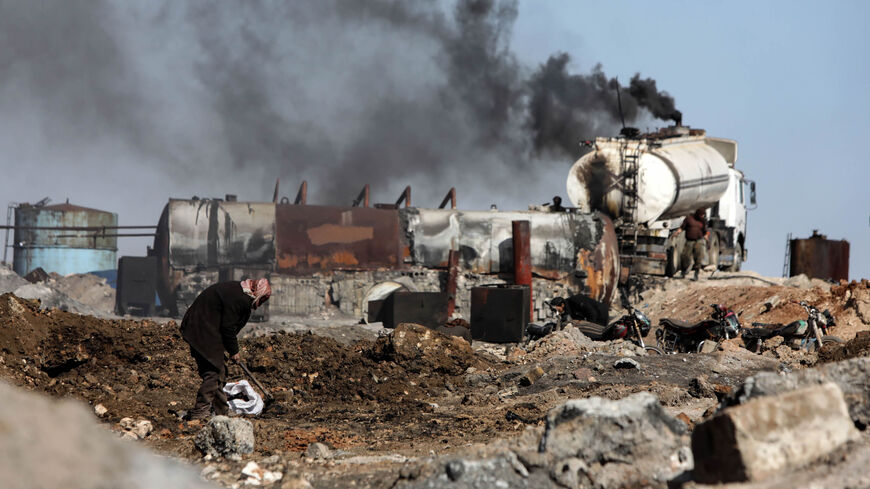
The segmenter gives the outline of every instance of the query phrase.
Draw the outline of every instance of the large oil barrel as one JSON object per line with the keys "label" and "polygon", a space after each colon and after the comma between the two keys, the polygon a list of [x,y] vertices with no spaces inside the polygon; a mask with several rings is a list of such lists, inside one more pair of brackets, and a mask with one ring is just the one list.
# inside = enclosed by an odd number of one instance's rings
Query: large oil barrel
{"label": "large oil barrel", "polygon": [[[116,269],[117,259],[117,237],[111,235],[116,234],[117,214],[65,203],[48,206],[37,206],[22,204],[15,209],[15,220],[13,266],[16,273],[22,276],[39,267],[50,273],[54,272],[62,275],[112,269]],[[107,228],[107,232],[102,233],[95,230],[99,228]],[[88,231],[80,228],[93,228]]]}
{"label": "large oil barrel", "polygon": [[699,136],[685,136],[652,141],[644,139],[637,140],[600,138],[596,141],[594,150],[580,158],[571,168],[567,181],[568,195],[574,205],[586,212],[601,211],[613,218],[625,217],[629,214],[624,207],[626,200],[624,196],[630,185],[630,176],[626,175],[625,154],[637,154],[637,208],[632,217],[635,223],[651,223],[655,221],[683,217],[696,209],[709,207],[718,202],[727,189],[729,180],[729,167],[736,158],[736,142],[722,139]]}

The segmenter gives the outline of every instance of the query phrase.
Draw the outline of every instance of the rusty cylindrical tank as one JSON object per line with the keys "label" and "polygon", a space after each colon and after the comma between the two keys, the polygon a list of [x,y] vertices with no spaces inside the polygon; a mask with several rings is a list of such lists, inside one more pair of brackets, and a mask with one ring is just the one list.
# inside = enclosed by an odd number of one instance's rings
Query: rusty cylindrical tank
{"label": "rusty cylindrical tank", "polygon": [[[39,267],[50,273],[54,272],[62,275],[112,269],[117,267],[117,236],[102,236],[94,229],[101,228],[114,228],[117,224],[117,214],[65,203],[49,206],[33,206],[25,203],[15,209],[15,223],[13,265],[15,272],[22,276]],[[109,229],[106,234],[116,234],[115,229]],[[86,230],[75,228],[94,228]]]}
{"label": "rusty cylindrical tank", "polygon": [[790,276],[804,274],[808,277],[836,281],[849,279],[849,242],[845,240],[828,240],[826,236],[821,234],[816,229],[809,239],[794,239],[790,241]]}

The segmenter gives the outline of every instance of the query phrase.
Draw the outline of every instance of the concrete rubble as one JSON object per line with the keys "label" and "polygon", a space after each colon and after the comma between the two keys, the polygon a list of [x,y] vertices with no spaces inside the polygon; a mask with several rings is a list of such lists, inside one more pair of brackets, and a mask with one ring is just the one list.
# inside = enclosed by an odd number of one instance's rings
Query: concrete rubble
{"label": "concrete rubble", "polygon": [[870,425],[870,357],[860,357],[839,362],[826,364],[815,368],[802,370],[783,375],[772,372],[763,372],[747,378],[735,392],[724,401],[724,406],[741,404],[758,397],[775,395],[808,386],[818,385],[831,382],[837,385],[842,391],[850,415],[855,425],[864,429]]}
{"label": "concrete rubble", "polygon": [[842,392],[836,384],[829,382],[769,396],[756,397],[743,404],[726,409],[708,421],[697,426],[692,435],[692,449],[695,461],[694,477],[698,482],[713,483],[760,480],[782,471],[799,468],[808,462],[822,457],[860,436],[849,416]]}
{"label": "concrete rubble", "polygon": [[94,417],[85,406],[78,402],[66,400],[55,400],[25,392],[0,381],[0,396],[4,401],[0,413],[0,426],[4,427],[0,441],[0,472],[3,476],[2,486],[7,489],[57,488],[74,489],[91,489],[99,487],[112,487],[138,489],[160,488],[175,489],[201,489],[215,487],[200,480],[195,471],[174,460],[153,454],[141,447],[118,439],[99,427]]}
{"label": "concrete rubble", "polygon": [[143,439],[150,435],[153,430],[153,426],[151,422],[147,420],[135,420],[126,416],[119,421],[119,425],[122,430],[122,438],[134,440]]}
{"label": "concrete rubble", "polygon": [[528,488],[541,487],[595,488],[600,487],[667,487],[667,482],[692,469],[692,458],[688,445],[689,439],[685,424],[666,413],[655,396],[642,391],[615,402],[596,397],[569,401],[548,414],[544,433],[535,442],[527,437],[524,441],[491,457],[478,460],[450,460],[429,479],[407,486],[418,488],[451,487],[459,488],[490,487]]}
{"label": "concrete rubble", "polygon": [[240,460],[242,455],[253,453],[255,441],[253,424],[245,419],[236,417],[232,418],[225,416],[214,416],[208,422],[197,434],[194,441],[196,446],[205,456],[214,458],[222,457],[234,460]]}

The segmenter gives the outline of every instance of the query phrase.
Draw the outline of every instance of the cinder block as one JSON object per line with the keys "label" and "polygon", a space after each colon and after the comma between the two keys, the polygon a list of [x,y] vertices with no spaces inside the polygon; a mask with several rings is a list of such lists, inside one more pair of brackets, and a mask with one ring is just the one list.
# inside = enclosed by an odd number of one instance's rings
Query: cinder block
{"label": "cinder block", "polygon": [[705,423],[698,425],[692,435],[692,447],[695,463],[694,475],[696,481],[706,483],[749,481],[759,480],[786,469],[796,468],[825,455],[849,441],[856,439],[859,435],[850,416],[840,388],[831,382],[770,396],[755,398],[742,405],[729,408]]}

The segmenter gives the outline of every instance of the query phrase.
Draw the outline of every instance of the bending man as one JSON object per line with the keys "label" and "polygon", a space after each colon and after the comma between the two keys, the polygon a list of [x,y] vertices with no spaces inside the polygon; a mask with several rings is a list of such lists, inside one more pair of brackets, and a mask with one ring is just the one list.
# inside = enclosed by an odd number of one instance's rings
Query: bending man
{"label": "bending man", "polygon": [[190,346],[191,354],[195,360],[202,383],[197,393],[194,407],[188,414],[188,419],[200,419],[208,417],[213,413],[217,415],[225,415],[228,411],[227,399],[223,392],[226,376],[226,369],[224,361],[224,351],[234,361],[240,361],[239,347],[237,336],[249,319],[252,311],[267,301],[271,294],[271,288],[267,279],[260,279],[217,283],[209,287],[198,296],[187,311],[181,323],[181,332],[184,339]]}

